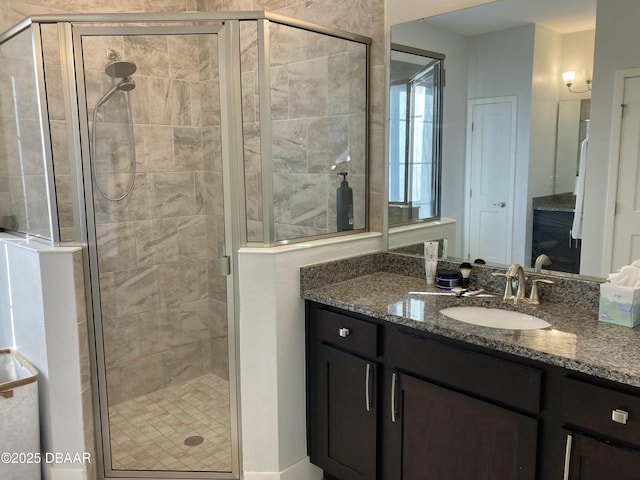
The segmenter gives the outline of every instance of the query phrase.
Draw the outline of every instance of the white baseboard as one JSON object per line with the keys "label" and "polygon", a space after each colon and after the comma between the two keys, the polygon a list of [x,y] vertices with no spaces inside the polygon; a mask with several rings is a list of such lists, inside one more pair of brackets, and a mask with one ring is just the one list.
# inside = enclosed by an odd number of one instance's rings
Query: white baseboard
{"label": "white baseboard", "polygon": [[43,467],[43,480],[88,480],[85,468],[83,466],[69,467],[58,466],[51,464],[45,464]]}
{"label": "white baseboard", "polygon": [[310,463],[309,458],[305,456],[305,458],[288,467],[280,472],[251,472],[245,471],[243,477],[244,480],[322,480],[322,470]]}

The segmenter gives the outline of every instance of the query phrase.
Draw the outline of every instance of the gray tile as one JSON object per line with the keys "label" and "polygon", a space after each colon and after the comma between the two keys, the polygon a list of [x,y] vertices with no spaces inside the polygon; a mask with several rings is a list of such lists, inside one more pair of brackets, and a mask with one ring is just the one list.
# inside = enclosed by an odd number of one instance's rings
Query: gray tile
{"label": "gray tile", "polygon": [[158,272],[157,267],[138,268],[130,270],[115,272],[114,276],[115,286],[116,309],[118,317],[156,309],[160,307],[158,276]]}
{"label": "gray tile", "polygon": [[203,156],[202,129],[195,127],[173,127],[173,148],[175,165],[177,170],[181,172],[191,172],[203,170]]}
{"label": "gray tile", "polygon": [[283,173],[289,172],[296,173],[307,173],[307,119],[297,119],[295,120],[272,121],[272,150],[273,166],[274,172]]}
{"label": "gray tile", "polygon": [[187,80],[200,80],[201,75],[200,60],[200,49],[199,36],[187,35],[169,35],[167,39],[168,43],[169,73],[169,77]]}
{"label": "gray tile", "polygon": [[125,316],[114,319],[106,319],[103,323],[103,333],[105,356],[105,361],[107,369],[138,359],[141,355],[140,342],[140,333],[138,319],[134,316]]}
{"label": "gray tile", "polygon": [[[345,116],[321,117],[309,122],[308,131],[309,137],[308,160],[309,164],[308,171],[311,173],[323,173],[327,174],[332,172],[331,167],[336,165],[338,160],[347,156],[351,156],[349,141],[349,117]],[[349,165],[342,164],[338,164],[336,171],[340,171],[344,168],[349,169]]]}
{"label": "gray tile", "polygon": [[183,341],[185,344],[199,341],[210,336],[210,323],[209,318],[211,315],[209,311],[209,305],[210,301],[207,298],[193,302],[182,304],[180,308],[180,328]]}
{"label": "gray tile", "polygon": [[163,309],[145,312],[138,314],[139,330],[139,342],[141,355],[148,356],[156,353],[165,352],[180,346],[182,342],[180,323],[180,311],[176,308],[171,309]]}
{"label": "gray tile", "polygon": [[327,179],[325,175],[287,174],[274,174],[273,178],[274,196],[274,217],[276,222],[304,226],[320,228],[327,228],[327,203],[318,202],[318,198],[326,198]]}
{"label": "gray tile", "polygon": [[198,342],[187,344],[163,353],[162,355],[164,374],[164,381],[165,385],[177,384],[197,377],[203,374],[203,368],[201,358],[200,346]]}
{"label": "gray tile", "polygon": [[327,80],[327,58],[319,58],[289,65],[289,118],[312,117],[324,116],[326,112]]}
{"label": "gray tile", "polygon": [[121,222],[123,223],[103,224],[96,225],[96,236],[97,242],[99,267],[101,272],[112,272],[129,269],[137,264],[136,236],[133,222]]}

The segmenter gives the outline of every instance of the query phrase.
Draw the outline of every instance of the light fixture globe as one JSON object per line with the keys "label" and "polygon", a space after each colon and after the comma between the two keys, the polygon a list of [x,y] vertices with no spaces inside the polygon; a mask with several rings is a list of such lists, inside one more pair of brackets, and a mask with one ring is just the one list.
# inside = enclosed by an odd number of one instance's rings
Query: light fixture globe
{"label": "light fixture globe", "polygon": [[575,71],[567,71],[563,73],[562,72],[562,77],[565,84],[569,87],[571,86],[575,79],[576,75]]}

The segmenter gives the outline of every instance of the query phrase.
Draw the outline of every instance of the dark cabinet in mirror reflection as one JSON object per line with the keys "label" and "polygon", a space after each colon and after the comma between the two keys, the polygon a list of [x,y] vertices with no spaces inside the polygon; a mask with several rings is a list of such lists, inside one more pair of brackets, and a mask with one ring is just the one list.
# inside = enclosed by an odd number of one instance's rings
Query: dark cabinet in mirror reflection
{"label": "dark cabinet in mirror reflection", "polygon": [[536,259],[540,254],[545,254],[551,259],[552,263],[548,268],[557,271],[571,273],[579,273],[580,266],[581,240],[572,238],[572,227],[574,219],[574,211],[557,211],[533,210],[532,258],[532,268]]}

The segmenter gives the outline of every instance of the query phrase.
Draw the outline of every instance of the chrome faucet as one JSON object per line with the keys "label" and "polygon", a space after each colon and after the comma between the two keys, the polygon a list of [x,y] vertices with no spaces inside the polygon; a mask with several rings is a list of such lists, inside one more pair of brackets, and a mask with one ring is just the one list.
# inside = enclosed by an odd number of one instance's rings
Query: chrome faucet
{"label": "chrome faucet", "polygon": [[[516,303],[525,298],[526,284],[526,279],[524,275],[524,270],[520,264],[515,263],[510,267],[506,273],[496,272],[492,273],[493,276],[497,276],[506,277],[506,281],[505,290],[503,298],[503,301],[512,300]],[[517,276],[518,280],[518,286],[517,293],[513,295],[513,279]]]}
{"label": "chrome faucet", "polygon": [[508,281],[512,281],[512,280],[517,274],[518,286],[517,292],[514,299],[514,303],[517,303],[521,300],[525,298],[526,292],[526,279],[524,273],[523,267],[519,264],[516,263],[511,266],[507,272]]}
{"label": "chrome faucet", "polygon": [[[537,279],[533,280],[532,285],[533,285],[530,298],[526,298],[526,278],[522,266],[516,263],[511,266],[506,273],[496,272],[492,273],[492,275],[506,277],[505,294],[504,292],[503,301],[512,300],[516,304],[520,302],[535,305],[540,304],[537,285],[539,283],[553,284],[553,281],[544,279]],[[517,293],[513,295],[513,280],[517,275],[518,285]]]}
{"label": "chrome faucet", "polygon": [[550,258],[545,254],[541,254],[536,258],[534,266],[534,270],[536,273],[540,272],[543,266],[550,265],[552,262]]}

